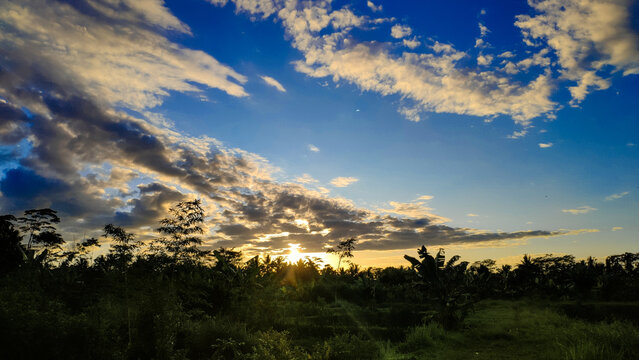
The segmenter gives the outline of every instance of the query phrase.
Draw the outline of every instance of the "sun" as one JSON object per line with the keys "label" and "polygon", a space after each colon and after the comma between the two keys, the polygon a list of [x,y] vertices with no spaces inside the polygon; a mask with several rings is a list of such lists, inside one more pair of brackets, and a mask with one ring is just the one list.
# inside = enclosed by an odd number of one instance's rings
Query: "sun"
{"label": "sun", "polygon": [[294,264],[305,257],[305,254],[300,253],[300,244],[289,244],[289,250],[288,248],[289,253],[286,256],[286,261],[292,264]]}

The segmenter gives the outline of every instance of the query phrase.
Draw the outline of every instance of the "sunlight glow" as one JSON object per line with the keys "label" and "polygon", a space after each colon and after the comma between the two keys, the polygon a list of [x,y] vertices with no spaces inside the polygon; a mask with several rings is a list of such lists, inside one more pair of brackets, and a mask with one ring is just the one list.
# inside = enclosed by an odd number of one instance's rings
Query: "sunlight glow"
{"label": "sunlight glow", "polygon": [[292,264],[296,263],[300,260],[304,258],[304,254],[303,254],[299,252],[301,244],[289,244],[289,253],[286,257],[286,261]]}

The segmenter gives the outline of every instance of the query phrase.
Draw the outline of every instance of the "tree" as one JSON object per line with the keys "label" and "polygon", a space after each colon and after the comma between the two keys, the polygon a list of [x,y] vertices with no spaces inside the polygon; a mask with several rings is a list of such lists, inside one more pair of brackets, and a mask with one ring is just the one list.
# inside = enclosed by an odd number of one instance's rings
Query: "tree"
{"label": "tree", "polygon": [[17,219],[17,222],[21,224],[20,229],[29,236],[27,246],[27,250],[31,249],[33,244],[43,244],[45,248],[58,246],[64,242],[61,236],[58,234],[54,224],[60,223],[60,219],[57,215],[57,211],[47,208],[37,209],[26,210],[23,217]]}
{"label": "tree", "polygon": [[[127,233],[123,228],[108,223],[104,228],[104,236],[108,238],[111,237],[114,241],[111,245],[110,254],[114,256],[120,268],[124,281],[125,300],[127,313],[126,312],[128,336],[128,346],[130,349],[132,342],[131,315],[131,311],[129,295],[128,272],[129,264],[133,258],[134,252],[139,246],[135,241],[135,236],[131,233]],[[92,239],[90,243],[95,243]]]}
{"label": "tree", "polygon": [[16,268],[24,261],[25,255],[21,243],[22,238],[19,234],[19,231],[15,229],[13,222],[17,220],[13,215],[4,215],[0,217],[0,273],[4,273]]}
{"label": "tree", "polygon": [[445,329],[450,329],[458,326],[465,317],[475,301],[469,291],[471,278],[466,272],[468,262],[463,262],[455,264],[460,258],[458,255],[454,256],[446,263],[444,249],[439,250],[435,257],[431,256],[423,245],[422,248],[418,250],[418,254],[421,261],[407,255],[403,257],[410,262],[414,270],[416,270],[420,280],[418,284],[424,291],[427,298],[434,301],[437,307],[437,311],[436,316]]}
{"label": "tree", "polygon": [[326,251],[328,253],[337,255],[339,259],[338,262],[338,270],[340,269],[341,263],[343,258],[351,258],[355,255],[351,254],[354,250],[356,239],[351,237],[350,239],[342,241],[337,246],[336,248],[331,248]]}
{"label": "tree", "polygon": [[171,217],[160,220],[161,227],[156,230],[165,236],[157,240],[176,262],[185,262],[199,259],[209,253],[201,250],[197,247],[203,242],[198,235],[203,233],[202,225],[204,218],[204,211],[201,206],[201,201],[197,199],[192,201],[180,202],[170,209]]}

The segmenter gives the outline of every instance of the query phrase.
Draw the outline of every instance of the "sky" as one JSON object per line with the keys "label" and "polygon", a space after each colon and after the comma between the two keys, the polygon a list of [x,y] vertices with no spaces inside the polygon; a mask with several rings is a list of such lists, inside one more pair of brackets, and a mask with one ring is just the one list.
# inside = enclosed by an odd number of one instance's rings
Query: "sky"
{"label": "sky", "polygon": [[0,210],[17,215],[27,209],[49,207],[57,210],[63,221],[58,228],[68,241],[99,235],[107,222],[120,225],[145,240],[157,235],[158,222],[176,202],[201,198],[207,213],[205,246],[234,248],[248,255],[294,253],[320,255],[346,238],[357,238],[355,262],[363,266],[408,265],[402,257],[425,245],[472,261],[490,258],[513,264],[524,254],[572,254],[579,258],[639,251],[639,112],[639,4],[630,0],[455,1],[127,0],[5,0],[0,2]]}

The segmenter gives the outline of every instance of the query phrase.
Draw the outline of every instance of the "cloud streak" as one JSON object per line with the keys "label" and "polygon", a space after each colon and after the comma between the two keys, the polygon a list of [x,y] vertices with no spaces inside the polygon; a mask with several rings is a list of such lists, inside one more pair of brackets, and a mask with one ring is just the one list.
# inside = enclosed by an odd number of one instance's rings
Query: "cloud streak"
{"label": "cloud streak", "polygon": [[585,214],[594,211],[598,210],[597,209],[586,205],[587,206],[583,206],[573,209],[563,209],[562,212],[567,213],[574,215]]}
{"label": "cloud streak", "polygon": [[627,191],[623,192],[610,195],[605,198],[606,201],[611,201],[620,199],[628,195],[630,193]]}
{"label": "cloud streak", "polygon": [[279,91],[284,92],[285,94],[286,90],[278,81],[271,77],[263,75],[264,76],[260,76],[263,81],[268,85],[273,87]]}
{"label": "cloud streak", "polygon": [[330,182],[330,184],[336,187],[346,187],[354,183],[359,181],[359,179],[354,177],[339,177],[332,179]]}

